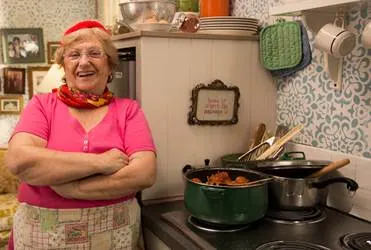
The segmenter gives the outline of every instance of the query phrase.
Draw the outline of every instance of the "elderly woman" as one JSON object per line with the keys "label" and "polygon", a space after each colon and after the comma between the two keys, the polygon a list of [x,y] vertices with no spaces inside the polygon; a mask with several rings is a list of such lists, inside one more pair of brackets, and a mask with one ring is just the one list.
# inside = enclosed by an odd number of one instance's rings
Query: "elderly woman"
{"label": "elderly woman", "polygon": [[156,164],[155,149],[150,130],[142,110],[134,100],[115,98],[106,86],[112,79],[112,70],[118,61],[116,49],[111,41],[109,32],[98,21],[88,20],[76,24],[65,32],[61,42],[61,46],[56,53],[56,62],[65,68],[65,84],[48,94],[34,96],[25,109],[9,142],[9,149],[6,159],[8,168],[21,179],[18,198],[20,205],[14,218],[13,235],[9,243],[9,249],[143,249],[140,224],[140,208],[135,197],[136,192],[154,185],[156,173]]}

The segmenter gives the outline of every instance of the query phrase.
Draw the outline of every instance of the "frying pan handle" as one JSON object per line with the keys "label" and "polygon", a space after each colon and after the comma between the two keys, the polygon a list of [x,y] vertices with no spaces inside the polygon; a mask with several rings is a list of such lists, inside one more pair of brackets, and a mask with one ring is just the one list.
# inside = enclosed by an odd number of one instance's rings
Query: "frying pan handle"
{"label": "frying pan handle", "polygon": [[355,191],[357,190],[359,186],[357,182],[347,177],[335,177],[337,178],[333,178],[326,180],[312,183],[312,187],[319,189],[325,188],[326,187],[331,184],[336,183],[344,183],[347,185],[347,189],[350,191]]}

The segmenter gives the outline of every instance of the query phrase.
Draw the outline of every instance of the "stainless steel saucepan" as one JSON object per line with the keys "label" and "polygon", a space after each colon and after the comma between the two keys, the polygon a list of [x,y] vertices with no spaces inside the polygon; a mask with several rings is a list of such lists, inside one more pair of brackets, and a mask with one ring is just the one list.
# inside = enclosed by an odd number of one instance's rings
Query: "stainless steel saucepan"
{"label": "stainless steel saucepan", "polygon": [[273,181],[269,182],[269,205],[279,209],[290,210],[305,209],[313,207],[319,203],[325,201],[327,196],[327,186],[334,183],[345,183],[349,191],[356,191],[358,188],[358,184],[352,179],[345,177],[330,178],[326,179],[321,176],[307,177],[329,165],[331,169],[336,169],[332,166],[337,165],[339,168],[339,164],[350,163],[343,160],[341,162],[313,161],[280,161],[264,162],[254,169],[264,173],[273,177]]}

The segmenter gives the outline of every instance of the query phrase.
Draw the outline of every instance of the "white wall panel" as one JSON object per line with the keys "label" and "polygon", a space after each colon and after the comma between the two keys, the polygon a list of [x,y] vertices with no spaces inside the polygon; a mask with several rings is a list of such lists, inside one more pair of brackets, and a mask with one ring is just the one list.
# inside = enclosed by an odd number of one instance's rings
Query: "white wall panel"
{"label": "white wall panel", "polygon": [[[218,163],[219,158],[225,154],[245,151],[247,147],[252,132],[260,122],[264,122],[273,130],[275,126],[275,87],[272,80],[261,67],[258,58],[258,41],[211,40],[205,39],[141,37],[139,75],[140,73],[140,100],[150,124],[158,150],[158,160],[159,170],[157,183],[151,188],[145,191],[143,198],[148,199],[182,195],[184,190],[182,168],[185,164],[198,165],[202,164],[205,158],[211,159],[213,163]],[[199,83],[209,84],[216,79],[220,79],[228,86],[235,85],[239,87],[240,93],[240,106],[238,114],[239,120],[238,124],[225,126],[192,126],[187,124],[187,117],[191,104],[191,91]]]}

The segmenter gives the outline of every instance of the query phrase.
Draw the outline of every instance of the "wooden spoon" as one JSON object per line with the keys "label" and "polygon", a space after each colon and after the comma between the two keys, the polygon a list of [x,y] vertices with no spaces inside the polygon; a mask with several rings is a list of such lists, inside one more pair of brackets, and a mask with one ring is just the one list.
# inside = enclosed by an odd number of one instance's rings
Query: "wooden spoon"
{"label": "wooden spoon", "polygon": [[326,174],[330,172],[345,166],[349,164],[350,162],[351,161],[347,158],[343,159],[332,162],[326,166],[319,170],[315,172],[308,176],[310,178],[316,178]]}

